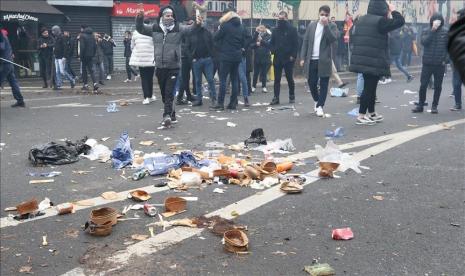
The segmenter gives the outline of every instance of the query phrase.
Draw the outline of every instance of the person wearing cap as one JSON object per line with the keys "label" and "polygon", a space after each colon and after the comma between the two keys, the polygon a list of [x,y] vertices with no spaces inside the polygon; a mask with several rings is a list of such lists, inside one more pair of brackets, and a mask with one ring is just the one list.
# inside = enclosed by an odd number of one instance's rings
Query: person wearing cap
{"label": "person wearing cap", "polygon": [[[140,34],[152,36],[154,44],[154,56],[156,68],[156,74],[158,81],[164,106],[163,119],[161,123],[162,127],[170,127],[172,123],[177,122],[173,105],[174,97],[174,89],[181,64],[181,42],[184,36],[190,32],[194,28],[194,24],[189,26],[180,24],[176,21],[176,15],[172,6],[167,6],[160,9],[158,21],[151,25],[146,25],[143,23],[144,19],[144,11],[139,12],[136,17],[136,29]],[[197,17],[195,24],[202,24],[203,21],[201,17]]]}
{"label": "person wearing cap", "polygon": [[66,64],[67,48],[65,43],[65,39],[62,33],[61,29],[58,25],[52,26],[52,33],[55,39],[54,48],[53,47],[54,60],[56,79],[56,89],[60,89],[63,83],[62,76],[66,77],[70,82],[71,88],[75,88],[75,81],[71,74],[66,70]]}

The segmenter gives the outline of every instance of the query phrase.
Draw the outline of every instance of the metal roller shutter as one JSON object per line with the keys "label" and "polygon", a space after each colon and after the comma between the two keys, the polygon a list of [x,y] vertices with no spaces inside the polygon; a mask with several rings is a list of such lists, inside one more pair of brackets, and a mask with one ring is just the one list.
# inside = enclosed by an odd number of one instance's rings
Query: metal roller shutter
{"label": "metal roller shutter", "polygon": [[115,42],[116,46],[114,49],[114,55],[113,53],[114,61],[114,71],[125,71],[124,44],[123,42],[124,38],[124,32],[128,30],[132,32],[135,30],[135,18],[131,17],[111,17],[112,29],[112,36]]}

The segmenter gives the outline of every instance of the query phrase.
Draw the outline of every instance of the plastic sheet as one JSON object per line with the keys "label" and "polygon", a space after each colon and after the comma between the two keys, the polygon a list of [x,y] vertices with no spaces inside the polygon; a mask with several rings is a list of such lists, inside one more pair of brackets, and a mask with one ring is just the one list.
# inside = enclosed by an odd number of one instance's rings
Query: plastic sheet
{"label": "plastic sheet", "polygon": [[119,140],[115,148],[113,149],[112,154],[112,164],[113,168],[118,169],[124,168],[126,166],[132,163],[134,156],[131,146],[128,133],[124,131],[121,135]]}

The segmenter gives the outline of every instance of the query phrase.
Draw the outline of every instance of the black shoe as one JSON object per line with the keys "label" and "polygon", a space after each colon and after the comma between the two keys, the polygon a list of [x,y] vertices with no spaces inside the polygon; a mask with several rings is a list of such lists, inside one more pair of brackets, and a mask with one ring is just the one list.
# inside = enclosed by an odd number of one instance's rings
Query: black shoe
{"label": "black shoe", "polygon": [[253,138],[250,137],[244,141],[244,143],[246,147],[251,144],[263,145],[267,145],[267,142],[265,137],[261,137]]}
{"label": "black shoe", "polygon": [[431,113],[432,114],[438,114],[438,111],[437,106],[432,106]]}
{"label": "black shoe", "polygon": [[249,97],[244,97],[244,105],[245,107],[249,107],[250,105],[248,98]]}
{"label": "black shoe", "polygon": [[422,109],[424,108],[418,105],[413,109],[412,108],[412,113],[421,113],[425,110]]}
{"label": "black shoe", "polygon": [[187,101],[180,99],[182,100],[178,99],[176,102],[176,105],[186,105],[189,103]]}
{"label": "black shoe", "polygon": [[98,83],[94,83],[93,88],[93,92],[96,93],[97,93],[99,88],[97,84]]}
{"label": "black shoe", "polygon": [[186,96],[186,101],[188,102],[192,102],[196,101],[196,98],[189,94]]}
{"label": "black shoe", "polygon": [[48,88],[48,86],[49,85],[45,84],[41,87],[44,88]]}
{"label": "black shoe", "polygon": [[89,91],[89,87],[86,85],[82,87],[81,90],[84,91]]}
{"label": "black shoe", "polygon": [[[423,105],[424,106],[428,106],[428,102],[425,101]],[[414,102],[414,105],[418,106],[420,104],[418,102]]]}
{"label": "black shoe", "polygon": [[163,119],[162,123],[160,124],[164,127],[168,128],[170,127],[172,122],[170,116],[165,116]]}
{"label": "black shoe", "polygon": [[340,85],[339,88],[343,88],[349,83],[347,82],[342,82],[344,83]]}
{"label": "black shoe", "polygon": [[290,99],[289,102],[289,104],[294,104],[295,103],[295,99]]}
{"label": "black shoe", "polygon": [[414,80],[415,77],[413,75],[409,75],[407,78],[407,83],[409,83],[413,80]]}
{"label": "black shoe", "polygon": [[231,110],[235,110],[238,108],[236,107],[238,106],[234,105],[229,104],[227,107],[227,109]]}
{"label": "black shoe", "polygon": [[462,106],[457,104],[455,105],[453,105],[455,106],[449,109],[452,111],[460,111],[462,108]]}
{"label": "black shoe", "polygon": [[270,103],[270,105],[279,105],[279,99],[275,98],[273,98],[273,99]]}
{"label": "black shoe", "polygon": [[360,97],[357,97],[356,104],[360,104]]}
{"label": "black shoe", "polygon": [[106,84],[102,81],[99,81],[100,86],[101,85],[105,85]]}
{"label": "black shoe", "polygon": [[193,102],[192,101],[192,106],[202,106],[203,102],[202,104],[202,101],[197,101],[197,100]]}
{"label": "black shoe", "polygon": [[224,110],[224,106],[222,105],[216,104],[218,105],[216,105],[210,108],[213,110],[222,111]]}
{"label": "black shoe", "polygon": [[175,124],[179,122],[178,121],[175,114],[174,114],[170,116],[171,122],[171,124]]}
{"label": "black shoe", "polygon": [[16,102],[15,104],[11,105],[12,108],[21,107],[25,107],[25,103],[23,102]]}

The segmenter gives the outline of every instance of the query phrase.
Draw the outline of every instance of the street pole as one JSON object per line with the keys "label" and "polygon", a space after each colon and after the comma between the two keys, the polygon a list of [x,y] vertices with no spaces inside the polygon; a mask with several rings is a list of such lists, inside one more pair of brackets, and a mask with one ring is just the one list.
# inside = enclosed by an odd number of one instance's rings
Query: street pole
{"label": "street pole", "polygon": [[32,70],[28,68],[18,64],[6,59],[2,58],[0,58],[0,60],[4,61],[19,67],[29,71],[33,71]]}

